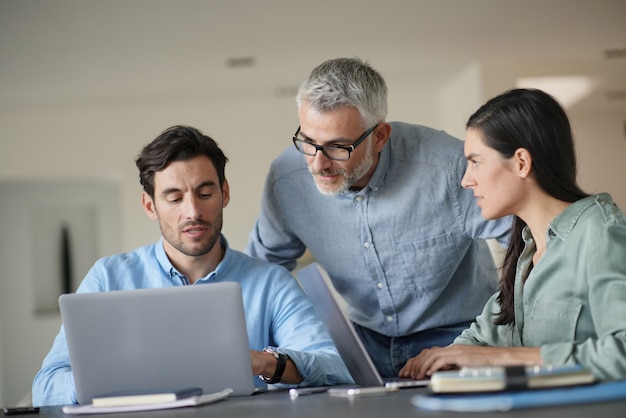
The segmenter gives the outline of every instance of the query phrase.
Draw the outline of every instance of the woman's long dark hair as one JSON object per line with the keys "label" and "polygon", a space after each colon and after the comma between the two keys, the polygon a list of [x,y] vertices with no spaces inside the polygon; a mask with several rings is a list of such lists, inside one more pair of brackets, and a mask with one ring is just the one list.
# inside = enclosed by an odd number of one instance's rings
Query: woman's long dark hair
{"label": "woman's long dark hair", "polygon": [[[567,202],[573,202],[587,196],[576,183],[577,174],[575,148],[569,121],[565,112],[558,102],[550,95],[540,90],[532,89],[515,89],[506,92],[490,100],[482,106],[469,118],[466,127],[478,130],[487,146],[496,150],[505,158],[511,158],[517,149],[524,148],[529,152],[532,158],[532,174],[541,188],[552,197]],[[501,309],[494,324],[515,326],[514,307],[514,284],[518,259],[525,246],[521,233],[526,223],[515,215],[512,228],[510,243],[505,255],[501,272],[500,291],[498,298]]]}

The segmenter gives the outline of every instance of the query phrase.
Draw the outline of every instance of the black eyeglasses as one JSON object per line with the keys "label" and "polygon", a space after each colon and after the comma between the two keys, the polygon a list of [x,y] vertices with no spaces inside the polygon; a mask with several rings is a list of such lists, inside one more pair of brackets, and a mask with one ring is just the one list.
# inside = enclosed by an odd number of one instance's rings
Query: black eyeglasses
{"label": "black eyeglasses", "polygon": [[331,160],[344,161],[349,160],[352,151],[370,135],[378,125],[377,124],[364,132],[355,142],[348,146],[333,145],[323,146],[317,145],[303,139],[297,137],[300,132],[300,128],[299,126],[292,139],[297,150],[302,153],[309,156],[315,156],[321,150],[325,157]]}

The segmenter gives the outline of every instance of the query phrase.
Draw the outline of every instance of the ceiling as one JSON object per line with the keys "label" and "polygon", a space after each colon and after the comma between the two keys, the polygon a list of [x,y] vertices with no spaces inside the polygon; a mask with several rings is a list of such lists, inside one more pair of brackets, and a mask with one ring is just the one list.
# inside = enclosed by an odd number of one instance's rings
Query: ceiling
{"label": "ceiling", "polygon": [[100,0],[1,0],[0,5],[0,109],[167,100],[202,100],[208,98],[234,98],[257,94],[293,95],[293,89],[314,66],[326,59],[341,56],[358,56],[369,61],[386,77],[436,77],[471,62],[494,62],[518,64],[526,72],[589,76],[600,81],[593,96],[579,106],[611,106],[626,110],[626,0],[389,0],[379,1],[357,0]]}

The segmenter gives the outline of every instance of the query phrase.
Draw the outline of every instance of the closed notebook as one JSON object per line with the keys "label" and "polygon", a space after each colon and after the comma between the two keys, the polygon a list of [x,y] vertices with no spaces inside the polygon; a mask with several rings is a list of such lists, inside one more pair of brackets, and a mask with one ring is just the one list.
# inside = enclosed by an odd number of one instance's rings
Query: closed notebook
{"label": "closed notebook", "polygon": [[429,389],[435,393],[493,392],[509,390],[524,390],[579,385],[593,383],[595,379],[592,373],[577,365],[572,366],[555,367],[521,366],[497,367],[466,367],[459,370],[440,371],[433,374],[429,384]]}
{"label": "closed notebook", "polygon": [[92,403],[94,407],[104,407],[117,406],[138,405],[164,403],[172,402],[189,397],[202,395],[203,391],[198,387],[189,387],[173,390],[152,390],[120,391],[94,397]]}
{"label": "closed notebook", "polygon": [[130,405],[104,406],[96,407],[91,404],[79,405],[64,405],[62,408],[63,413],[68,415],[85,414],[95,414],[99,415],[111,413],[121,413],[147,411],[152,411],[177,408],[194,407],[218,402],[233,394],[233,390],[228,388],[218,392],[203,394],[199,396],[191,396],[179,399],[172,402],[139,404]]}

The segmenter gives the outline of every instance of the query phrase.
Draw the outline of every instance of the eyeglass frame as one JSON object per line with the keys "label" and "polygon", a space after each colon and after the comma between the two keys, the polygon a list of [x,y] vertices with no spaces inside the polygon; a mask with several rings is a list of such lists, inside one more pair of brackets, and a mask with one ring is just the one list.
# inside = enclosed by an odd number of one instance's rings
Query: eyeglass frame
{"label": "eyeglass frame", "polygon": [[[292,138],[294,145],[299,152],[305,155],[310,156],[316,156],[318,151],[322,151],[323,155],[330,160],[337,161],[347,161],[351,158],[351,154],[380,124],[378,123],[367,130],[354,142],[348,146],[334,145],[318,145],[311,142],[306,141],[297,137],[301,129],[300,125],[297,129]],[[333,158],[328,155],[326,151],[329,148],[336,149],[340,149],[344,150],[348,152],[348,157],[345,159],[341,159]],[[302,142],[314,147],[316,150],[314,154],[308,154],[299,148],[297,143]]]}

